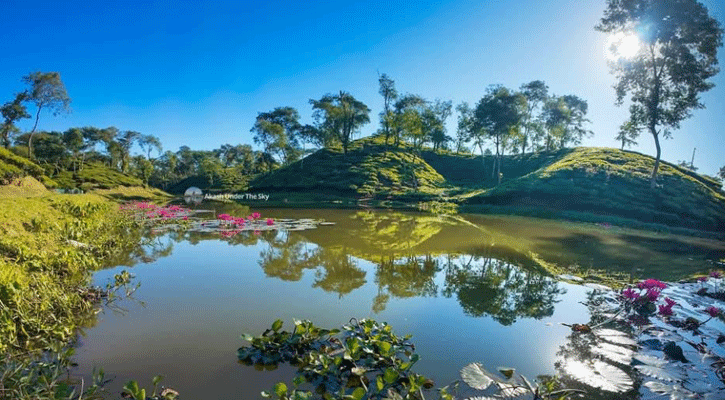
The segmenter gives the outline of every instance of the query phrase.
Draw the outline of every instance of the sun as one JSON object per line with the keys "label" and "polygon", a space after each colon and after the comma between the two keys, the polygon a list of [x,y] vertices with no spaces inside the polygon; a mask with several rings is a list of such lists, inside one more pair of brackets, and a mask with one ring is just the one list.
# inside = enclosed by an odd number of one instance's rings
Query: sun
{"label": "sun", "polygon": [[608,38],[606,47],[605,48],[605,55],[608,60],[613,61],[617,61],[621,59],[630,59],[636,55],[640,48],[640,43],[637,35],[631,33],[619,32]]}

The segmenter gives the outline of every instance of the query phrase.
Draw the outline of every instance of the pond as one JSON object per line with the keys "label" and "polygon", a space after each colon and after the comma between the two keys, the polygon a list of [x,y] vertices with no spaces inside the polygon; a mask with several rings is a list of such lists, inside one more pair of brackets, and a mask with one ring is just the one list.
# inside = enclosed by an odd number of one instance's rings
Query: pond
{"label": "pond", "polygon": [[[295,370],[287,366],[264,372],[238,362],[236,350],[247,343],[239,337],[245,333],[259,335],[279,318],[289,330],[294,319],[308,319],[321,327],[338,328],[353,318],[369,318],[389,323],[398,335],[410,334],[420,358],[414,369],[442,386],[459,378],[459,369],[472,362],[479,362],[492,370],[500,366],[512,367],[529,378],[555,373],[555,364],[572,331],[562,324],[588,323],[588,309],[581,303],[592,289],[575,281],[556,278],[560,274],[608,271],[636,279],[650,277],[669,281],[713,269],[713,260],[725,258],[725,245],[718,241],[641,232],[594,224],[578,224],[514,217],[471,215],[442,216],[386,211],[286,209],[261,209],[262,217],[323,219],[334,223],[309,230],[246,232],[227,238],[204,232],[169,232],[156,234],[143,254],[135,254],[122,265],[97,272],[94,279],[101,286],[122,269],[129,269],[141,285],[134,298],[118,303],[126,312],[105,311],[80,338],[76,358],[82,375],[89,376],[93,368],[103,367],[108,377],[115,378],[109,389],[116,392],[131,378],[148,388],[154,375],[164,375],[163,384],[178,390],[185,399],[254,399],[280,381],[290,381]],[[217,206],[215,212],[242,216],[249,212],[244,206]]]}

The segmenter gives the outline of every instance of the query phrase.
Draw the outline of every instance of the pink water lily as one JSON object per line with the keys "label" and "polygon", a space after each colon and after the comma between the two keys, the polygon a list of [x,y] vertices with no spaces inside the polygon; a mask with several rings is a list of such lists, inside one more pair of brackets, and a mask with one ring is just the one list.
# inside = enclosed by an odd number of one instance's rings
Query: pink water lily
{"label": "pink water lily", "polygon": [[630,287],[625,290],[622,293],[623,296],[628,299],[633,300],[637,299],[639,297],[639,293],[638,293]]}
{"label": "pink water lily", "polygon": [[705,309],[705,311],[712,317],[715,317],[721,314],[721,310],[719,308],[712,306],[711,306]]}
{"label": "pink water lily", "polygon": [[711,277],[718,279],[722,277],[722,273],[719,271],[713,271],[708,275]]}
{"label": "pink water lily", "polygon": [[659,305],[659,314],[663,316],[669,316],[673,315],[672,308],[672,306],[666,305]]}
{"label": "pink water lily", "polygon": [[270,218],[269,217],[266,221],[266,224],[269,226],[274,225],[274,220]]}

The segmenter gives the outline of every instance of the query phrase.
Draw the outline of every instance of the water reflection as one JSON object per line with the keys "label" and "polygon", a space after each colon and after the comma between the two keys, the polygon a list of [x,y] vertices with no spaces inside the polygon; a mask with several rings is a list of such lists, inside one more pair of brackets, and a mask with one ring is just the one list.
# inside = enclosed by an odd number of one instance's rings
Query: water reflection
{"label": "water reflection", "polygon": [[554,314],[554,305],[557,301],[557,297],[565,292],[556,281],[535,270],[528,270],[500,259],[471,255],[467,261],[462,257],[448,263],[445,272],[445,285],[442,292],[447,297],[456,296],[466,314],[477,317],[489,316],[503,325],[510,325],[521,317],[540,319]]}

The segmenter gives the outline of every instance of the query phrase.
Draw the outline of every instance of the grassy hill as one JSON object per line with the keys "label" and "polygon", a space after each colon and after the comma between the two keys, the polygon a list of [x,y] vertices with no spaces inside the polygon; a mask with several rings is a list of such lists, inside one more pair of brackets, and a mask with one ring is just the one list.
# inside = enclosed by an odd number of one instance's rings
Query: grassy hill
{"label": "grassy hill", "polygon": [[323,149],[300,161],[257,178],[251,184],[251,190],[272,193],[324,194],[344,197],[410,200],[445,200],[455,202],[469,210],[486,210],[505,208],[509,210],[539,210],[555,212],[582,212],[602,218],[625,218],[646,223],[720,232],[725,231],[725,195],[719,182],[666,162],[661,163],[658,188],[651,188],[649,178],[654,162],[652,157],[635,152],[606,148],[578,148],[522,155],[505,156],[502,160],[502,181],[499,186],[491,174],[493,158],[424,150],[418,155],[407,145],[385,147],[380,137],[369,137],[353,142],[346,156],[339,149]]}
{"label": "grassy hill", "polygon": [[444,177],[440,174],[420,156],[414,154],[408,146],[386,148],[380,138],[371,137],[353,141],[346,155],[337,149],[322,149],[300,161],[257,178],[250,185],[251,189],[258,191],[279,191],[308,193],[312,192],[365,197],[376,196],[380,197],[409,195],[422,197],[441,194],[447,185]]}

